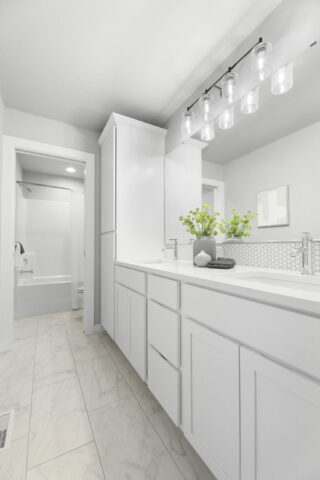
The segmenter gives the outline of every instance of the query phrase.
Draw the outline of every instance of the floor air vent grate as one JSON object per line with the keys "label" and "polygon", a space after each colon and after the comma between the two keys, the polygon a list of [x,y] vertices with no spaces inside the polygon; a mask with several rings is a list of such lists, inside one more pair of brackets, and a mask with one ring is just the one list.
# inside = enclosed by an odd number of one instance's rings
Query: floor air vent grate
{"label": "floor air vent grate", "polygon": [[12,409],[12,411],[1,414],[0,415],[0,452],[8,448],[9,446],[10,440],[13,424],[14,415],[14,411]]}

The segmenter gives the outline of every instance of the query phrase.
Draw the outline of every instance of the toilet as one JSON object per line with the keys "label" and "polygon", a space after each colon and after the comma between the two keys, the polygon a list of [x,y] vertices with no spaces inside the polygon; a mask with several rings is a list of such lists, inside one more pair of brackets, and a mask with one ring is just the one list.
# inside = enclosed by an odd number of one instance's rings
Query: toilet
{"label": "toilet", "polygon": [[83,308],[83,302],[84,286],[85,285],[81,284],[77,287],[76,291],[77,297],[78,308],[81,309]]}

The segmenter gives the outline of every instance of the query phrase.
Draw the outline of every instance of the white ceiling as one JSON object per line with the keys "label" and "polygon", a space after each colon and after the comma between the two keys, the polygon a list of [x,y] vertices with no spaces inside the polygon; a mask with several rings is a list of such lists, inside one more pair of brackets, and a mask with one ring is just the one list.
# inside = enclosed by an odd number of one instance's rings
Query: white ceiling
{"label": "white ceiling", "polygon": [[[66,177],[71,178],[84,178],[84,165],[80,163],[72,162],[62,159],[53,157],[37,155],[25,153],[17,153],[17,159],[23,171],[28,171],[48,174]],[[68,167],[74,167],[77,171],[73,173],[69,173],[64,170]]]}
{"label": "white ceiling", "polygon": [[160,125],[187,99],[198,86],[250,33],[281,1],[278,0],[129,0],[0,0],[0,74],[1,90],[6,106],[96,130],[101,130],[112,111]]}

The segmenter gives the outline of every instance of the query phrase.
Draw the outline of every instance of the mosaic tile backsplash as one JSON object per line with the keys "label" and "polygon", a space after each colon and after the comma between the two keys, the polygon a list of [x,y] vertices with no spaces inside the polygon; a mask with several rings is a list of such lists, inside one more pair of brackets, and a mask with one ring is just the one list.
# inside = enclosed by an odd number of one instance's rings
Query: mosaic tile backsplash
{"label": "mosaic tile backsplash", "polygon": [[[286,270],[295,271],[301,271],[302,265],[301,253],[294,257],[291,256],[292,250],[301,247],[301,242],[297,240],[292,241],[270,242],[255,242],[245,241],[242,243],[225,243],[218,245],[217,254],[227,258],[233,258],[238,265],[250,266],[254,267]],[[313,241],[313,252],[312,256],[314,273],[320,274],[320,238]]]}

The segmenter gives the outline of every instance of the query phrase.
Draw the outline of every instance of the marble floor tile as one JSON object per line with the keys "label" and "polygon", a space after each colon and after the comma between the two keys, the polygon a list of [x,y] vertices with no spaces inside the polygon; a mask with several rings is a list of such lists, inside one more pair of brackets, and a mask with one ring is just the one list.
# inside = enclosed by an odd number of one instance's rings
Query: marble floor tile
{"label": "marble floor tile", "polygon": [[44,348],[44,349],[61,346],[69,344],[67,333],[64,325],[55,325],[50,328],[49,327],[45,333],[39,333],[37,343],[37,348]]}
{"label": "marble floor tile", "polygon": [[42,387],[35,390],[33,394],[29,440],[28,468],[34,466],[52,459],[69,451],[92,441],[92,434],[78,379],[71,379]]}
{"label": "marble floor tile", "polygon": [[205,464],[191,446],[184,436],[181,430],[176,427],[166,413],[163,410],[150,416],[149,418],[155,429],[167,448],[186,479],[187,480],[216,480],[214,476]]}
{"label": "marble floor tile", "polygon": [[45,334],[53,328],[53,327],[62,326],[64,325],[63,317],[62,313],[55,313],[39,317],[38,322],[38,334],[41,335]]}
{"label": "marble floor tile", "polygon": [[14,321],[14,340],[25,339],[25,338],[34,337],[37,335],[38,331],[38,320],[35,318],[27,318],[25,319],[21,319]]}
{"label": "marble floor tile", "polygon": [[9,381],[0,383],[0,406],[1,412],[8,411],[14,408],[15,414],[12,435],[13,440],[19,438],[28,434],[29,428],[30,405],[31,403],[32,387],[33,375],[25,376],[18,379],[13,378]]}
{"label": "marble floor tile", "polygon": [[103,355],[92,359],[76,361],[76,366],[88,411],[108,404],[114,401],[131,395],[131,391],[128,386],[123,377],[108,354]]}
{"label": "marble floor tile", "polygon": [[115,342],[112,342],[112,343],[104,347],[106,348],[116,364],[118,365],[123,363],[127,362],[127,359]]}
{"label": "marble floor tile", "polygon": [[119,363],[118,367],[131,389],[134,395],[137,399],[144,411],[146,415],[150,415],[163,409],[162,408],[156,399],[148,388],[146,384],[140,377],[128,361],[125,362],[120,364]]}
{"label": "marble floor tile", "polygon": [[75,310],[67,312],[63,312],[63,316],[65,325],[69,333],[83,333],[84,328],[83,325],[83,311],[81,310]]}
{"label": "marble floor tile", "polygon": [[104,476],[97,451],[94,443],[86,445],[32,469],[27,472],[26,480],[104,480]]}
{"label": "marble floor tile", "polygon": [[102,343],[107,349],[112,348],[113,344],[114,346],[114,342],[112,339],[107,333],[108,332],[104,331],[98,334],[100,339]]}
{"label": "marble floor tile", "polygon": [[12,440],[10,447],[6,450],[0,453],[0,480],[25,480],[28,437],[26,436],[16,440]]}
{"label": "marble floor tile", "polygon": [[10,381],[15,378],[19,378],[23,376],[33,375],[34,360],[36,349],[36,338],[31,337],[26,339],[16,340],[13,345],[13,350],[9,352],[0,353],[0,382],[5,382]]}
{"label": "marble floor tile", "polygon": [[113,404],[90,412],[90,417],[99,453],[106,476],[110,480],[125,480],[129,479],[136,480],[183,480],[183,476],[170,456],[137,402],[133,397],[129,397]]}
{"label": "marble floor tile", "polygon": [[106,350],[101,342],[98,334],[87,335],[87,336],[81,333],[70,335],[70,340],[71,346],[75,360],[86,360],[100,356],[106,353]]}
{"label": "marble floor tile", "polygon": [[34,380],[34,388],[45,386],[56,382],[76,377],[76,372],[72,353],[69,345],[63,345],[52,348],[38,348],[37,351],[35,363]]}

